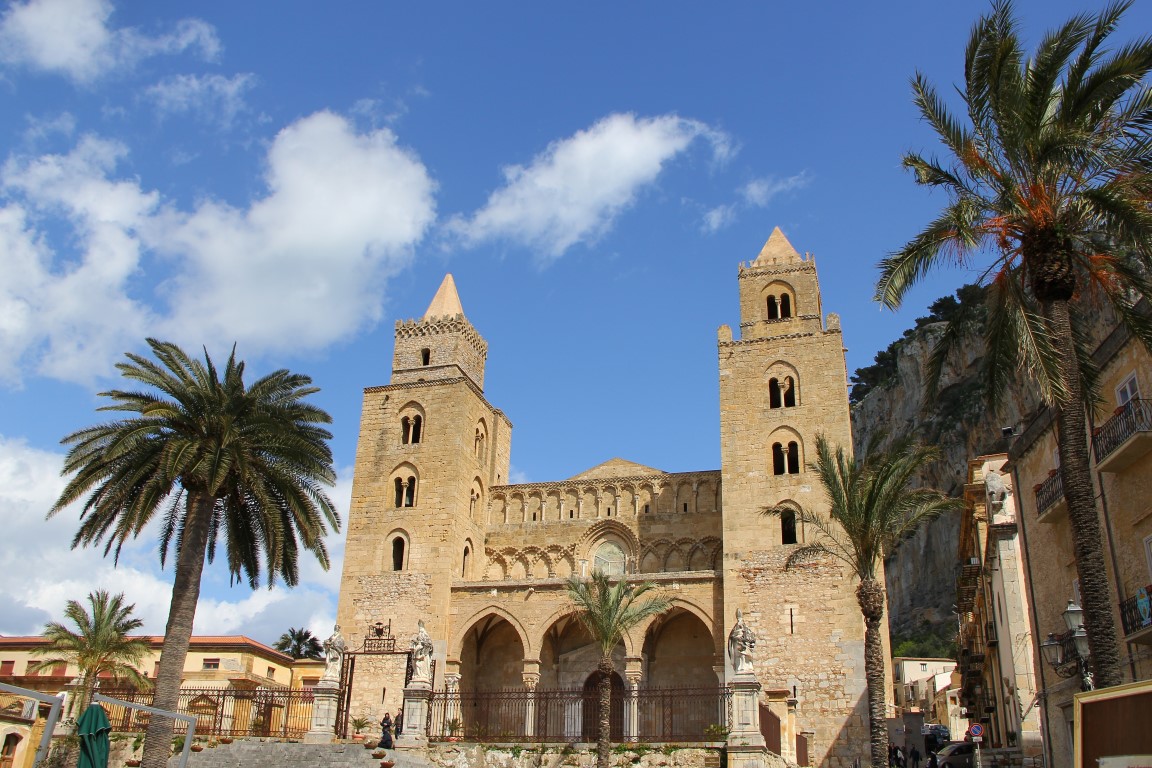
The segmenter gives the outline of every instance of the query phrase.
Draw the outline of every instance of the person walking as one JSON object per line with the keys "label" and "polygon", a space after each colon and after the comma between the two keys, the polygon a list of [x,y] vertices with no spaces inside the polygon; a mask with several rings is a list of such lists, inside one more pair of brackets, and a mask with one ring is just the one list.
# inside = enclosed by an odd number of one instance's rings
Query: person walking
{"label": "person walking", "polygon": [[385,749],[393,749],[393,722],[390,715],[386,710],[380,723],[382,730],[381,738],[379,743],[379,747]]}
{"label": "person walking", "polygon": [[403,708],[399,707],[393,719],[395,735],[397,739],[401,736],[403,723]]}
{"label": "person walking", "polygon": [[910,751],[909,756],[911,764],[911,768],[920,768],[921,753],[918,750],[917,746],[913,745]]}

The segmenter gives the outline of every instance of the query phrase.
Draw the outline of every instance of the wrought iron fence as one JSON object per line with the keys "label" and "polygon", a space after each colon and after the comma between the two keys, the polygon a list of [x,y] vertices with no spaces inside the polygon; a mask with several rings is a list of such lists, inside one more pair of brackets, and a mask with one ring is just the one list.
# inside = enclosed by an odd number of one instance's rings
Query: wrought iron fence
{"label": "wrought iron fence", "polygon": [[[510,689],[496,691],[434,692],[429,710],[428,733],[432,740],[461,740],[495,742],[591,742],[596,740],[600,715],[599,699],[595,690],[573,689]],[[632,695],[614,688],[610,708],[610,728],[612,741],[681,742],[699,742],[715,740],[715,730],[709,731],[709,726],[727,726],[732,696],[728,688],[696,688],[642,689]]]}
{"label": "wrought iron fence", "polygon": [[[186,689],[181,689],[177,712],[197,717],[195,733],[201,736],[262,736],[288,739],[301,738],[310,729],[313,698],[311,691],[300,689],[265,689],[245,690],[225,688]],[[117,705],[105,704],[113,732],[140,732],[147,727],[148,713]],[[153,693],[130,690],[102,690],[103,695],[138,704],[151,705]]]}
{"label": "wrought iron fence", "polygon": [[1064,491],[1062,483],[1062,478],[1059,472],[1055,472],[1036,488],[1035,492],[1038,517],[1042,517],[1052,507],[1058,502],[1064,500]]}
{"label": "wrought iron fence", "polygon": [[1096,463],[1101,462],[1128,439],[1138,432],[1152,431],[1152,400],[1133,399],[1125,405],[1111,418],[1094,433],[1093,446]]}

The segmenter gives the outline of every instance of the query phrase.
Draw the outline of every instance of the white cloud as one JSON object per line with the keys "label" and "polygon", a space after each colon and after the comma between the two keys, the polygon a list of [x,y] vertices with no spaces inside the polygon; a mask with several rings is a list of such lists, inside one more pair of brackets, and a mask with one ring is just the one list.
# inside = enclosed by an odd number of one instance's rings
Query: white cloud
{"label": "white cloud", "polygon": [[157,250],[179,258],[184,265],[181,274],[166,286],[173,310],[163,326],[168,337],[195,342],[207,339],[234,340],[266,350],[316,349],[350,334],[378,317],[385,280],[409,263],[413,245],[422,238],[435,217],[434,183],[416,156],[397,145],[396,137],[388,128],[358,135],[341,116],[323,111],[302,119],[279,132],[269,151],[266,179],[270,193],[243,211],[218,202],[207,202],[190,214],[172,213],[159,221],[147,238]]}
{"label": "white cloud", "polygon": [[141,59],[162,54],[173,54],[196,48],[204,58],[211,59],[219,54],[220,45],[213,28],[202,21],[191,19],[181,20],[171,32],[151,37],[131,28],[113,28],[108,25],[113,9],[111,0],[28,0],[13,3],[0,19],[0,62],[61,74],[79,83],[89,83],[115,70],[129,68]]}
{"label": "white cloud", "polygon": [[736,206],[732,205],[723,205],[712,208],[704,214],[703,229],[705,232],[712,233],[732,223],[736,217]]}
{"label": "white cloud", "polygon": [[757,179],[747,183],[740,191],[743,199],[750,205],[763,208],[775,197],[782,193],[802,188],[808,185],[811,180],[807,172],[803,172],[789,177],[779,178],[770,176]]}
{"label": "white cloud", "polygon": [[[5,536],[21,546],[0,549],[0,600],[6,607],[0,615],[0,635],[38,634],[47,620],[60,619],[67,599],[83,600],[89,592],[99,589],[125,593],[127,601],[136,605],[135,614],[145,621],[143,632],[163,635],[171,591],[172,555],[166,572],[159,569],[156,532],[148,530],[125,546],[118,567],[102,555],[103,547],[71,550],[70,544],[79,520],[79,505],[74,505],[47,521],[44,517],[65,485],[59,474],[63,455],[33,448],[22,441],[0,435],[0,519],[5,520]],[[202,634],[245,634],[267,642],[273,641],[290,626],[308,626],[325,638],[334,621],[342,559],[344,531],[327,536],[333,567],[325,573],[308,554],[301,557],[300,587],[290,590],[281,586],[251,591],[245,586],[214,589],[214,583],[228,584],[222,560],[207,568],[193,631]],[[351,469],[344,470],[331,495],[345,520],[351,493]]]}
{"label": "white cloud", "polygon": [[640,190],[654,182],[666,164],[682,152],[699,136],[711,142],[717,160],[730,156],[732,148],[724,135],[702,123],[670,115],[642,119],[630,114],[613,114],[568,138],[553,142],[527,166],[515,165],[504,168],[505,186],[492,193],[484,207],[469,218],[455,217],[448,228],[469,244],[503,238],[540,251],[540,261],[555,260],[576,243],[592,241],[609,229],[616,217],[634,202]]}
{"label": "white cloud", "polygon": [[[109,369],[128,343],[137,343],[148,324],[151,311],[127,294],[127,285],[137,275],[142,249],[133,232],[154,212],[159,196],[143,192],[135,181],[111,181],[105,176],[127,152],[121,144],[84,136],[70,154],[11,160],[4,167],[3,184],[8,191],[23,194],[27,205],[12,203],[0,210],[0,272],[9,276],[0,287],[0,348],[5,353],[0,364],[0,380],[19,381],[21,367],[30,363],[42,374],[68,380],[85,381]],[[62,216],[82,243],[75,258],[58,259],[35,227],[34,214]]]}
{"label": "white cloud", "polygon": [[[69,154],[11,158],[3,169],[3,186],[11,201],[0,209],[0,273],[12,276],[0,284],[0,378],[15,383],[26,368],[64,380],[87,382],[109,370],[124,350],[138,346],[145,335],[160,336],[195,347],[239,342],[245,356],[270,350],[305,351],[319,349],[377,319],[387,278],[404,267],[435,217],[434,184],[423,165],[386,128],[360,135],[341,116],[321,111],[284,128],[269,147],[266,174],[267,194],[244,209],[209,200],[188,212],[164,204],[158,192],[145,190],[137,178],[114,178],[128,151],[118,143],[86,135]],[[59,242],[75,243],[75,251],[52,248]]]}
{"label": "white cloud", "polygon": [[185,74],[169,77],[145,90],[145,97],[154,102],[161,115],[190,114],[204,121],[215,123],[226,129],[230,127],[236,116],[247,108],[245,101],[245,93],[256,85],[256,77],[248,72],[228,78],[221,75],[193,75]]}

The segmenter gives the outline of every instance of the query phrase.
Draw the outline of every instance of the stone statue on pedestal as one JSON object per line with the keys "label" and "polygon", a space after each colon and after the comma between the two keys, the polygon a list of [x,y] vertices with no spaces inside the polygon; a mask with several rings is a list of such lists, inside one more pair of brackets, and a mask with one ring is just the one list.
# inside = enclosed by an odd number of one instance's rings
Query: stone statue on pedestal
{"label": "stone statue on pedestal", "polygon": [[343,657],[346,650],[346,644],[341,634],[339,625],[335,625],[333,633],[323,644],[326,664],[322,679],[327,680],[339,680]]}
{"label": "stone statue on pedestal", "polygon": [[411,644],[413,663],[413,669],[412,682],[432,683],[431,663],[433,651],[433,643],[427,631],[423,620],[419,620],[417,633],[412,637]]}
{"label": "stone statue on pedestal", "polygon": [[736,622],[729,635],[728,642],[728,649],[733,669],[736,674],[753,673],[753,652],[756,642],[756,636],[743,620],[742,611],[737,609]]}

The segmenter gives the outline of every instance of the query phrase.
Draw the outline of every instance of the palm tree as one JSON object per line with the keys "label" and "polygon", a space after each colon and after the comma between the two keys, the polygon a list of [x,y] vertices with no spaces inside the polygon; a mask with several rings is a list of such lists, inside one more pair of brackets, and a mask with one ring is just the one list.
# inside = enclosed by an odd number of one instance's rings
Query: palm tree
{"label": "palm tree", "polygon": [[570,577],[565,586],[578,618],[602,653],[598,668],[600,677],[598,683],[599,713],[597,759],[597,768],[607,768],[609,760],[610,736],[611,676],[613,672],[612,653],[625,634],[645,620],[669,610],[672,602],[665,595],[653,593],[656,587],[651,581],[635,585],[622,576],[614,581],[601,570],[594,570],[590,578]]}
{"label": "palm tree", "polygon": [[[74,432],[61,442],[71,445],[62,472],[72,475],[49,517],[87,494],[73,546],[104,543],[104,551],[118,557],[123,545],[159,516],[159,552],[162,566],[173,546],[176,556],[173,590],[152,705],[175,711],[206,558],[211,563],[221,540],[231,576],[256,588],[266,570],[270,586],[280,576],[289,587],[298,583],[297,553],[302,545],[327,569],[329,562],[323,538],[329,527],[339,530],[339,518],[321,485],[334,483],[329,431],[318,425],[330,423],[330,415],[303,400],[318,391],[307,377],[280,369],[245,386],[244,363],[231,354],[221,376],[207,352],[203,363],[192,359],[175,344],[148,339],[155,360],[132,354],[117,366],[124,377],[145,386],[145,391],[110,390],[101,394],[112,402],[99,410],[127,412],[127,417]],[[165,768],[171,737],[171,719],[154,717],[149,720],[143,758],[145,768]]]}
{"label": "palm tree", "polygon": [[[908,288],[940,262],[965,263],[976,254],[988,254],[987,387],[992,403],[1019,369],[1026,371],[1056,415],[1061,477],[1069,513],[1086,627],[1096,679],[1103,687],[1121,683],[1119,651],[1088,457],[1087,408],[1095,399],[1095,378],[1082,333],[1084,311],[1095,312],[1091,304],[1109,303],[1135,335],[1152,349],[1152,324],[1136,310],[1136,302],[1152,288],[1147,276],[1152,265],[1152,148],[1148,130],[1152,117],[1152,90],[1143,82],[1152,67],[1152,39],[1146,38],[1110,51],[1104,46],[1130,2],[1109,3],[1099,14],[1077,15],[1043,38],[1032,57],[1026,60],[1010,2],[998,0],[972,31],[966,54],[965,83],[961,95],[967,119],[957,119],[921,73],[913,79],[914,99],[924,120],[938,133],[948,152],[945,163],[912,152],[903,159],[920,184],[944,189],[949,201],[940,215],[899,251],[883,261],[875,298],[890,308],[897,308]],[[930,379],[938,372],[956,335],[947,333],[932,354]],[[1087,302],[1086,311],[1072,299]]]}
{"label": "palm tree", "polygon": [[316,660],[323,660],[324,656],[323,648],[320,642],[308,629],[302,628],[298,629],[290,627],[288,631],[283,633],[275,645],[275,649],[289,655],[294,659],[300,659],[304,658]]}
{"label": "palm tree", "polygon": [[72,711],[79,714],[87,708],[100,676],[126,681],[137,689],[148,690],[152,683],[137,670],[150,650],[150,643],[142,638],[129,638],[128,634],[142,627],[142,620],[133,616],[135,604],[124,605],[124,593],[112,596],[106,591],[100,590],[88,594],[87,600],[91,607],[91,613],[78,601],[68,600],[63,614],[77,627],[75,632],[60,622],[49,622],[42,633],[49,645],[33,649],[32,654],[50,657],[29,665],[29,672],[33,674],[60,664],[72,664],[79,668],[80,686]]}
{"label": "palm tree", "polygon": [[780,506],[764,510],[766,514],[777,516],[789,513],[815,533],[812,540],[795,548],[786,561],[786,569],[815,558],[830,556],[844,563],[859,581],[855,594],[865,622],[865,672],[867,680],[871,759],[874,768],[887,765],[887,742],[883,640],[880,629],[886,608],[886,597],[879,569],[884,557],[898,542],[912,535],[925,521],[945,511],[963,508],[962,500],[948,498],[934,489],[908,487],[920,469],[937,458],[936,450],[903,439],[896,442],[888,453],[879,450],[880,435],[872,437],[862,461],[854,462],[839,445],[834,449],[823,434],[817,436],[815,469],[831,505],[827,515],[811,510]]}

